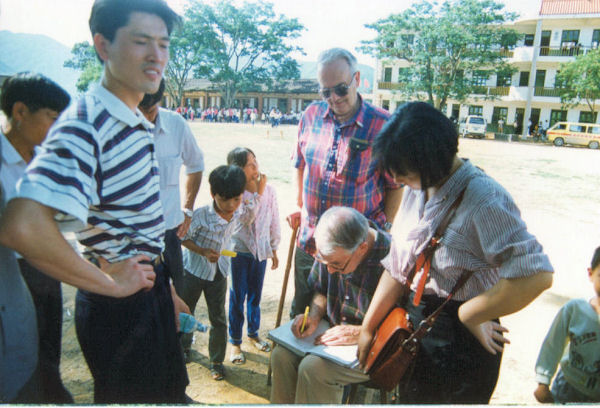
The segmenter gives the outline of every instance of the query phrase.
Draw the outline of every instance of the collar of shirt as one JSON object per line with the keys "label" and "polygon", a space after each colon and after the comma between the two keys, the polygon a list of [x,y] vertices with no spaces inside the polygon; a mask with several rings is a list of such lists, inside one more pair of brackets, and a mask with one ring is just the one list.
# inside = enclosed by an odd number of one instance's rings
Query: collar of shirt
{"label": "collar of shirt", "polygon": [[153,129],[154,125],[144,117],[142,113],[136,107],[136,113],[132,112],[126,104],[111,92],[101,85],[97,85],[91,92],[92,95],[98,98],[107,111],[115,118],[125,123],[130,127],[135,127],[141,124],[146,130]]}
{"label": "collar of shirt", "polygon": [[13,164],[21,163],[25,163],[24,160],[14,147],[10,142],[4,133],[0,129],[0,135],[2,142],[2,158],[8,165]]}
{"label": "collar of shirt", "polygon": [[[360,94],[357,94],[360,105],[359,109],[353,117],[339,126],[350,126],[355,122],[359,127],[363,127],[363,119],[365,114],[366,108],[366,104],[364,103]],[[328,106],[323,115],[323,118],[329,117],[334,123],[338,124],[338,122],[333,111],[328,103],[327,106]]]}
{"label": "collar of shirt", "polygon": [[208,209],[207,213],[208,217],[210,217],[213,222],[217,224],[228,224],[234,220],[235,218],[239,213],[239,207],[236,211],[230,221],[225,220],[222,216],[217,213],[215,208],[215,204],[214,199],[209,206]]}
{"label": "collar of shirt", "polygon": [[167,121],[164,120],[164,113],[165,109],[159,107],[158,111],[154,125],[154,129],[153,131],[155,135],[157,135],[162,132],[167,133],[165,134],[170,134],[167,128]]}

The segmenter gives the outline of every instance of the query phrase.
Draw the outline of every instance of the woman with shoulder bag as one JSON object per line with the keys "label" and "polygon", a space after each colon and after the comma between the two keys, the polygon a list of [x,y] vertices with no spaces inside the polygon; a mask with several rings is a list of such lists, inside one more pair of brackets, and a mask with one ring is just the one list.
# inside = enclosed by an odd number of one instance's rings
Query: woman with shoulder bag
{"label": "woman with shoulder bag", "polygon": [[[496,182],[468,161],[457,157],[458,135],[451,121],[428,103],[416,102],[402,105],[390,119],[376,139],[373,148],[381,166],[406,187],[398,217],[400,221],[391,251],[382,263],[386,268],[364,320],[360,333],[358,354],[360,363],[364,367],[376,329],[399,300],[407,295],[408,301],[404,305],[415,328],[445,301],[464,272],[473,273],[441,310],[431,330],[421,340],[412,371],[404,379],[406,386],[400,398],[403,403],[434,403],[439,404],[488,403],[497,382],[504,343],[510,343],[504,335],[508,330],[500,325],[498,318],[519,311],[551,285],[553,269],[536,238],[529,233],[511,196]],[[423,250],[428,247],[432,237],[450,211],[454,211],[434,252],[428,274],[419,269],[407,288],[407,277]],[[422,294],[415,299],[415,293],[420,286]]]}

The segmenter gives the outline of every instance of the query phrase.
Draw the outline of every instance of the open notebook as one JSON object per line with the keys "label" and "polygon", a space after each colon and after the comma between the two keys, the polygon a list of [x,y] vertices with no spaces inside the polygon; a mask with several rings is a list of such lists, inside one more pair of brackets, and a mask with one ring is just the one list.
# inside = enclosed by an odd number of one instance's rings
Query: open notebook
{"label": "open notebook", "polygon": [[332,361],[340,365],[358,370],[357,345],[343,346],[336,346],[314,345],[314,339],[329,328],[328,322],[322,319],[317,329],[310,337],[299,339],[295,337],[291,330],[293,320],[291,320],[268,333],[268,338],[285,347],[299,356],[303,356],[310,353]]}

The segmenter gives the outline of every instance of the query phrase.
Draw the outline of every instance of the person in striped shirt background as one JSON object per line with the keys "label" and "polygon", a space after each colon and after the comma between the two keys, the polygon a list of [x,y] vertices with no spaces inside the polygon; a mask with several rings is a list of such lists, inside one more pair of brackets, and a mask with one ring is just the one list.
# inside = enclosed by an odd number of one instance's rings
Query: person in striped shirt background
{"label": "person in striped shirt background", "polygon": [[[180,19],[163,0],[95,0],[89,22],[96,52],[104,66],[101,84],[70,107],[58,120],[18,186],[16,198],[10,201],[0,224],[0,243],[19,251],[32,265],[55,278],[80,288],[76,302],[76,324],[78,339],[94,380],[94,399],[96,403],[185,403],[188,379],[176,331],[176,312],[187,309],[169,284],[167,271],[160,258],[165,230],[159,193],[158,171],[152,136],[148,131],[153,126],[135,109],[145,94],[157,92],[168,59],[169,34]],[[72,218],[78,222],[77,237],[84,249],[82,258],[78,255],[61,234],[56,219]]]}

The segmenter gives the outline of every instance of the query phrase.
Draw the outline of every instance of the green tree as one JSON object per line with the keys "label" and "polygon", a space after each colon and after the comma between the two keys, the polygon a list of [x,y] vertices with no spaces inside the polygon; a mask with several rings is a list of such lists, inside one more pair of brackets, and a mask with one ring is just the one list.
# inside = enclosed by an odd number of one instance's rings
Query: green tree
{"label": "green tree", "polygon": [[596,110],[596,100],[600,98],[600,50],[596,49],[589,52],[583,55],[579,55],[575,60],[567,63],[561,64],[560,71],[557,75],[556,80],[560,93],[561,103],[567,107],[574,107],[580,104],[586,104],[589,108],[593,117]]}
{"label": "green tree", "polygon": [[196,69],[195,74],[199,77],[205,77],[213,81],[221,93],[225,106],[232,106],[237,93],[257,88],[261,85],[270,86],[274,81],[299,78],[298,64],[290,55],[295,52],[302,53],[302,49],[289,41],[296,39],[304,28],[295,18],[290,19],[282,15],[275,15],[272,4],[267,2],[245,2],[238,6],[229,1],[222,0],[209,4],[197,0],[193,0],[187,9],[185,14],[199,35],[207,35],[211,45],[207,51],[208,63]]}
{"label": "green tree", "polygon": [[[481,83],[494,72],[504,77],[516,70],[508,64],[504,50],[514,46],[519,37],[518,33],[505,25],[516,18],[516,14],[504,11],[504,5],[491,0],[446,0],[441,5],[427,1],[414,4],[402,13],[392,15],[365,26],[377,31],[377,37],[370,41],[363,41],[362,51],[369,53],[383,61],[391,61],[404,60],[408,62],[407,66],[400,70],[399,83],[399,91],[405,98],[425,100],[440,109],[450,99],[464,101],[470,94],[481,93]],[[481,98],[493,98],[496,96],[484,94]]]}
{"label": "green tree", "polygon": [[176,103],[178,105],[182,103],[186,82],[193,76],[206,76],[211,72],[210,57],[210,50],[215,44],[216,39],[213,32],[209,32],[199,29],[190,19],[186,17],[183,22],[175,31],[171,36],[169,50],[170,58],[166,71],[166,91]]}
{"label": "green tree", "polygon": [[64,67],[72,68],[81,71],[81,74],[77,81],[76,88],[82,93],[87,91],[90,84],[98,81],[102,75],[103,69],[96,55],[94,47],[86,41],[84,42],[76,43],[71,50],[72,58],[64,62]]}

